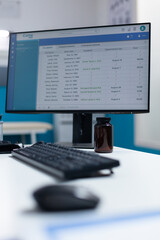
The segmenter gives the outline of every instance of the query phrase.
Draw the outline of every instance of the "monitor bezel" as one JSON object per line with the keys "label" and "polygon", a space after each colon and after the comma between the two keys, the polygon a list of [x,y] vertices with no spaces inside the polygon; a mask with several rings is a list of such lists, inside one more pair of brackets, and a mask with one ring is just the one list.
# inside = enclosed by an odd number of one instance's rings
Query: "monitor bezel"
{"label": "monitor bezel", "polygon": [[150,66],[151,58],[150,60],[151,52],[151,23],[149,22],[144,22],[140,23],[121,24],[117,25],[110,25],[92,26],[84,27],[70,28],[52,29],[42,30],[15,32],[10,32],[9,41],[9,45],[8,64],[9,67],[10,54],[11,52],[10,46],[11,42],[11,35],[14,34],[23,34],[34,33],[43,32],[71,30],[77,30],[95,28],[100,28],[105,27],[109,28],[125,26],[140,25],[148,24],[149,28],[149,46],[148,65],[148,105],[147,109],[136,109],[128,110],[130,109],[125,110],[113,109],[114,110],[109,109],[93,110],[67,110],[53,110],[55,109],[49,110],[13,110],[7,109],[8,89],[8,80],[9,72],[9,68],[8,66],[7,76],[6,93],[6,97],[5,112],[8,113],[22,113],[26,114],[31,113],[29,114],[48,113],[98,113],[117,114],[132,114],[145,113],[149,113],[150,111]]}

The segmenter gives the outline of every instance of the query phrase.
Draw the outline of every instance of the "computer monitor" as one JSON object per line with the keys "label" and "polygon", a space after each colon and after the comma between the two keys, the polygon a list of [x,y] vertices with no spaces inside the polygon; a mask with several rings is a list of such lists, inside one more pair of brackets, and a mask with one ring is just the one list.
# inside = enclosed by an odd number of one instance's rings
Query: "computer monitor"
{"label": "computer monitor", "polygon": [[92,119],[92,113],[144,113],[149,112],[150,74],[150,23],[142,23],[138,24],[133,24],[109,26],[102,26],[52,30],[28,32],[18,32],[10,34],[8,74],[6,105],[6,112],[11,113],[44,113],[48,112],[57,113],[73,113],[74,117],[73,126],[73,141],[75,144],[82,143],[87,143],[92,141],[91,133]]}

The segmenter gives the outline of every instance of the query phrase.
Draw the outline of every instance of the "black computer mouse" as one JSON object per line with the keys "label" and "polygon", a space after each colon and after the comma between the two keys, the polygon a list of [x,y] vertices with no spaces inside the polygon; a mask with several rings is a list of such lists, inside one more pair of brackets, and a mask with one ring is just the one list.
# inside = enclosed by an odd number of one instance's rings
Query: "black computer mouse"
{"label": "black computer mouse", "polygon": [[52,185],[50,186],[46,186],[39,189],[34,192],[33,195],[39,206],[42,210],[49,211],[60,211],[73,210],[88,209],[96,207],[99,201],[99,198],[90,192],[90,191],[83,187],[78,186],[64,185]]}

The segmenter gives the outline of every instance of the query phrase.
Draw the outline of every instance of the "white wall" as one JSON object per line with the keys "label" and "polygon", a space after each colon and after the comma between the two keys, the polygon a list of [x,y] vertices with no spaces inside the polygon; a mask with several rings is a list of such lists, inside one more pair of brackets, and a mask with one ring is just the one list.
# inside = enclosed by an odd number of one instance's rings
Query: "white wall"
{"label": "white wall", "polygon": [[[90,26],[102,24],[107,24],[107,0],[17,0],[10,0],[8,4],[3,7],[6,11],[3,11],[2,6],[5,1],[6,0],[2,0],[0,7],[0,13],[4,12],[0,16],[0,29],[5,29],[11,31],[22,31],[39,30],[59,28],[65,28],[86,26]],[[4,39],[0,39],[0,66],[7,65],[8,48],[9,40],[8,38]],[[17,14],[10,16],[10,13],[15,11],[14,6],[17,10],[17,2],[19,2],[19,11],[16,12]],[[12,3],[12,10],[11,7],[10,3]]]}
{"label": "white wall", "polygon": [[0,17],[0,28],[7,29],[13,31],[20,31],[46,29],[73,27],[86,26],[93,25],[97,25],[102,22],[105,23],[105,11],[107,0],[19,0],[20,4],[20,17],[4,18]]}
{"label": "white wall", "polygon": [[97,0],[96,12],[97,16],[96,21],[98,22],[95,24],[100,25],[105,25],[109,24],[109,1],[111,0]]}
{"label": "white wall", "polygon": [[151,1],[141,0],[137,0],[137,17],[139,22],[151,22],[151,101],[150,110],[151,110],[149,114],[140,115],[136,117],[136,143],[139,145],[153,148],[160,149],[160,25],[160,2],[155,0]]}
{"label": "white wall", "polygon": [[[19,12],[11,17],[10,14],[14,9],[9,9],[12,7],[9,5],[3,8],[7,11],[3,11],[2,6],[5,1],[6,0],[2,0],[0,7],[0,13],[4,12],[2,15],[0,14],[0,29],[5,29],[11,31],[22,31],[39,30],[59,28],[65,28],[86,26],[90,26],[103,24],[107,24],[107,0],[17,0],[19,1],[13,0],[7,1],[15,5],[15,9],[17,7],[17,2],[19,2]],[[8,39],[0,39],[0,65],[6,65],[7,61],[8,47]]]}

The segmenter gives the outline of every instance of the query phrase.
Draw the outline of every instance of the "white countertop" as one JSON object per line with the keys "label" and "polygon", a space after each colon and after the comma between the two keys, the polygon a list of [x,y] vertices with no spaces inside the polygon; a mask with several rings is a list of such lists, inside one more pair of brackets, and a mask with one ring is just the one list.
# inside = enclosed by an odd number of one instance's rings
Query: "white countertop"
{"label": "white countertop", "polygon": [[[93,210],[77,211],[73,212],[49,213],[45,213],[40,211],[36,208],[36,204],[32,196],[33,191],[40,187],[50,184],[54,184],[58,181],[50,176],[12,158],[11,155],[0,155],[0,203],[0,239],[12,237],[17,237],[17,239],[45,239],[43,240],[52,239],[53,235],[53,229],[59,228],[58,235],[54,236],[54,240],[59,239],[64,239],[63,233],[67,225],[70,232],[70,239],[72,240],[71,232],[74,232],[72,227],[75,223],[79,227],[82,223],[87,225],[98,224],[97,229],[97,233],[101,222],[106,223],[106,221],[113,222],[113,220],[118,223],[117,228],[122,224],[122,219],[131,219],[143,218],[144,213],[148,216],[151,212],[154,216],[157,212],[160,220],[160,196],[160,190],[159,186],[160,180],[160,156],[141,152],[114,147],[113,153],[107,154],[101,154],[112,157],[120,161],[120,167],[114,168],[114,175],[107,177],[81,179],[65,182],[63,184],[72,184],[86,187],[100,198],[100,202],[97,208]],[[120,239],[117,234],[114,239]],[[89,228],[85,236],[90,233]],[[51,229],[48,236],[48,229]],[[97,239],[94,233],[95,238],[92,235],[92,238]],[[66,240],[68,238],[65,232]],[[107,233],[109,234],[110,228]]]}

